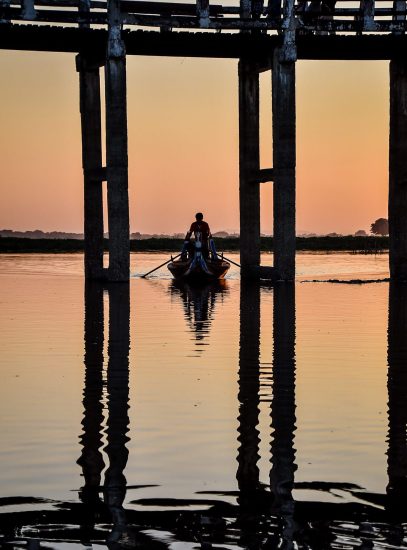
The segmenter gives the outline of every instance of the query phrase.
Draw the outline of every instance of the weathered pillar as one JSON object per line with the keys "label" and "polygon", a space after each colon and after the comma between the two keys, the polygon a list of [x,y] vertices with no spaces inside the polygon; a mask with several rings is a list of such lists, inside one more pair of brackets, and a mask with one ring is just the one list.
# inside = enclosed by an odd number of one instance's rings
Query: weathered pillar
{"label": "weathered pillar", "polygon": [[108,219],[109,227],[109,260],[108,279],[112,281],[128,281],[130,268],[129,247],[129,212],[128,189],[128,156],[127,133],[126,58],[125,46],[121,36],[121,23],[120,0],[108,0],[108,14],[109,30],[107,54],[105,70],[106,104],[106,148],[107,170]]}
{"label": "weathered pillar", "polygon": [[283,519],[282,533],[283,543],[282,547],[291,549],[295,531],[294,514],[295,503],[292,493],[294,486],[294,474],[297,467],[295,463],[294,432],[296,428],[295,375],[295,285],[278,283],[274,288],[273,303],[273,339],[274,343],[273,364],[273,394],[271,408],[273,439],[271,446],[272,464],[270,475],[270,488],[273,499],[273,511]]}
{"label": "weathered pillar", "polygon": [[391,282],[389,291],[388,342],[388,446],[387,457],[388,465],[387,508],[393,518],[398,517],[405,509],[405,504],[407,497],[407,410],[406,406],[407,398],[407,285]]}
{"label": "weathered pillar", "polygon": [[295,257],[296,241],[295,224],[296,202],[296,118],[295,95],[295,61],[282,59],[282,50],[276,49],[274,53],[272,73],[272,100],[273,122],[273,172],[274,180],[273,197],[274,219],[274,266],[280,279],[289,281],[295,278]]}
{"label": "weathered pillar", "polygon": [[403,58],[390,60],[390,113],[389,190],[388,207],[389,229],[389,251],[390,273],[391,278],[398,281],[407,281],[407,160],[407,60]]}
{"label": "weathered pillar", "polygon": [[84,256],[85,270],[85,277],[89,279],[100,279],[103,275],[103,218],[102,169],[101,118],[101,112],[99,63],[83,54],[77,56],[76,60],[80,83],[80,104],[82,135],[82,161],[84,176],[84,238],[85,252]]}
{"label": "weathered pillar", "polygon": [[240,180],[239,192],[240,204],[240,249],[241,271],[242,277],[248,277],[253,276],[260,264],[260,191],[258,178],[260,166],[259,143],[259,72],[256,62],[249,58],[241,58],[239,62],[239,158]]}

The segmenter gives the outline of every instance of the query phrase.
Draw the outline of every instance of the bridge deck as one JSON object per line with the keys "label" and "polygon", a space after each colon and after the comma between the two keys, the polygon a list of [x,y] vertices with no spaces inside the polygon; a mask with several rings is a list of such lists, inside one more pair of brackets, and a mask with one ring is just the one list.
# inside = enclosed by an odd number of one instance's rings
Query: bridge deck
{"label": "bridge deck", "polygon": [[[198,0],[194,3],[140,0],[119,0],[114,25],[122,29],[127,53],[133,55],[157,55],[237,58],[252,53],[270,56],[276,46],[283,44],[285,60],[306,59],[390,59],[404,50],[405,40],[407,5],[405,0],[355,0],[241,0],[237,6],[225,6],[205,0]],[[0,0],[0,48],[9,49],[76,52],[91,49],[105,53],[109,26],[109,13],[108,2],[103,0]]]}
{"label": "bridge deck", "polygon": [[[122,32],[128,55],[228,58],[237,59],[251,52],[263,52],[268,57],[281,42],[281,38],[277,35],[264,34],[257,36],[243,34],[210,33],[197,31],[191,32],[172,32],[164,33],[156,31],[139,30]],[[98,55],[105,56],[108,32],[104,29],[93,29],[37,25],[9,24],[0,26],[0,49],[77,53],[85,49],[93,51]],[[296,40],[297,46],[298,59],[333,60],[388,60],[395,57],[401,52],[406,51],[407,39],[406,35],[382,34],[368,34],[360,36],[350,35],[320,35],[298,36]]]}

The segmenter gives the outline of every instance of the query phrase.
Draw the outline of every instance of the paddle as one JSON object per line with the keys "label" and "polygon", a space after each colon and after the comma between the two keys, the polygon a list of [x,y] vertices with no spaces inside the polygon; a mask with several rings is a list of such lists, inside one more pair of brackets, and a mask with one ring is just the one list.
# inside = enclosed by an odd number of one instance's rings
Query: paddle
{"label": "paddle", "polygon": [[222,258],[236,266],[240,268],[241,268],[240,264],[237,263],[230,259],[223,255],[225,254],[221,253]]}
{"label": "paddle", "polygon": [[162,267],[181,256],[181,253],[179,254],[173,258],[172,257],[167,261],[153,269],[147,273],[141,276],[141,278],[145,278],[152,273]]}

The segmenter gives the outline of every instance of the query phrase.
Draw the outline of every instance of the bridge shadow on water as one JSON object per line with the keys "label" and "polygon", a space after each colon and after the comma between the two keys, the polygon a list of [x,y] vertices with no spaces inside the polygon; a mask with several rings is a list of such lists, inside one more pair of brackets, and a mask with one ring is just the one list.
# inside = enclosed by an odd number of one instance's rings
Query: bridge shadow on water
{"label": "bridge shadow on water", "polygon": [[[285,284],[268,287],[242,281],[240,291],[240,338],[238,380],[238,460],[230,466],[236,469],[237,490],[199,493],[196,499],[179,501],[180,507],[174,510],[174,498],[167,510],[161,501],[159,509],[152,511],[153,499],[136,500],[138,511],[125,505],[126,485],[125,470],[128,458],[129,413],[130,292],[128,283],[103,285],[88,282],[85,291],[85,374],[81,444],[82,450],[77,462],[82,471],[84,483],[79,494],[79,502],[53,502],[53,508],[39,511],[0,514],[1,543],[12,546],[26,541],[29,547],[47,546],[58,541],[107,544],[110,548],[171,546],[181,541],[191,548],[209,549],[213,546],[231,545],[244,548],[286,549],[375,548],[377,543],[390,548],[405,547],[407,481],[407,285],[391,285],[389,293],[388,350],[388,483],[386,494],[372,494],[355,485],[314,481],[308,483],[295,481],[296,465],[295,435],[296,429],[296,324],[295,285]],[[173,298],[181,299],[189,329],[198,345],[206,338],[217,302],[228,292],[227,284],[199,288],[172,284],[170,291]],[[271,365],[260,363],[261,295],[273,293],[273,360]],[[269,484],[260,482],[259,460],[260,433],[258,428],[261,402],[269,404],[271,433]],[[343,503],[303,500],[294,496],[311,489],[324,494],[339,489],[352,496]],[[108,360],[104,370],[104,293],[109,301]]]}

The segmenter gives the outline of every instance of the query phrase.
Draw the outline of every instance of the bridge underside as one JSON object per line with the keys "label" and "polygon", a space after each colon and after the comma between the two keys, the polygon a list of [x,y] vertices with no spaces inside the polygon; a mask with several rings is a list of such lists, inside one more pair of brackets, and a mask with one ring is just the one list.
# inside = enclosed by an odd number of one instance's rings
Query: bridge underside
{"label": "bridge underside", "polygon": [[[242,34],[195,32],[163,32],[147,30],[124,30],[122,35],[127,55],[223,58],[238,59],[243,56],[254,55],[259,61],[264,60],[264,69],[270,68],[267,64],[273,51],[282,41],[278,35],[263,34],[256,36]],[[2,25],[0,35],[0,49],[10,50],[78,53],[85,50],[105,57],[108,34],[108,30],[71,27],[62,27],[28,24]],[[298,36],[296,40],[298,59],[309,60],[390,60],[407,49],[407,35],[397,35],[369,34],[360,36],[352,35],[320,35]]]}

